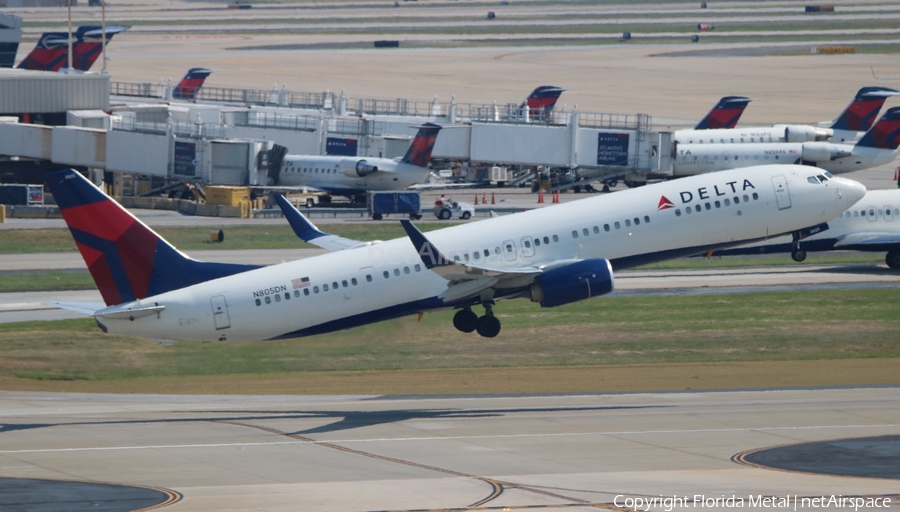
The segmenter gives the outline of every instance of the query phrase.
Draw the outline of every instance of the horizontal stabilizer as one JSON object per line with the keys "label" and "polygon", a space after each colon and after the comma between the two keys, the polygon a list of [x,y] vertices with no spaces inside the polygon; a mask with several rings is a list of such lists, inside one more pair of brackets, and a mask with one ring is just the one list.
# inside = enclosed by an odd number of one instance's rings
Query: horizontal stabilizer
{"label": "horizontal stabilizer", "polygon": [[338,251],[367,245],[370,243],[345,238],[330,234],[321,231],[313,224],[281,194],[274,194],[275,199],[296,235],[302,240],[311,244],[330,251]]}
{"label": "horizontal stabilizer", "polygon": [[151,306],[141,306],[133,308],[128,307],[124,308],[118,306],[94,312],[94,317],[104,319],[127,319],[131,320],[144,317],[158,314],[165,309],[165,305],[153,305]]}
{"label": "horizontal stabilizer", "polygon": [[63,302],[56,301],[44,303],[47,305],[82,314],[86,316],[92,316],[99,310],[106,308],[106,304],[99,302]]}

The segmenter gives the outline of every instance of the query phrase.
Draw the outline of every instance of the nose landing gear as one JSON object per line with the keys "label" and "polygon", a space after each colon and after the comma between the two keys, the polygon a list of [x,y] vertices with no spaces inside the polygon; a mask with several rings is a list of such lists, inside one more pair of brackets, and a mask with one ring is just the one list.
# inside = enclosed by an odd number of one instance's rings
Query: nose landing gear
{"label": "nose landing gear", "polygon": [[800,240],[799,233],[794,233],[792,246],[791,257],[795,262],[803,262],[806,258],[806,252],[800,248]]}
{"label": "nose landing gear", "polygon": [[453,326],[462,332],[469,333],[475,331],[483,337],[492,338],[497,336],[501,329],[501,322],[493,315],[492,303],[484,303],[485,314],[479,318],[469,307],[460,310],[453,316]]}

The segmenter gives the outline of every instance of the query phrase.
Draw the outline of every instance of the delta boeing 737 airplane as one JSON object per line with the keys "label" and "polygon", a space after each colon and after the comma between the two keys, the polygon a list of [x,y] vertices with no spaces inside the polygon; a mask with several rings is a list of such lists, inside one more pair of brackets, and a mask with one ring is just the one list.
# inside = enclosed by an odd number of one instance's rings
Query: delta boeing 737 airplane
{"label": "delta boeing 737 airplane", "polygon": [[[360,242],[322,233],[295,211],[288,216],[302,239],[334,251],[327,254],[267,267],[200,262],[181,253],[73,169],[48,174],[47,183],[106,304],[55,304],[91,315],[105,332],[170,340],[270,340],[315,335],[434,310],[458,308],[452,323],[458,330],[496,337],[502,328],[493,311],[498,299],[526,298],[548,308],[607,294],[613,290],[613,270],[739,245],[826,222],[847,209],[866,194],[863,185],[847,179],[808,180],[824,171],[806,166],[773,165],[701,175],[424,233],[402,220],[407,236],[384,242]],[[479,305],[485,309],[481,317],[471,309]]]}

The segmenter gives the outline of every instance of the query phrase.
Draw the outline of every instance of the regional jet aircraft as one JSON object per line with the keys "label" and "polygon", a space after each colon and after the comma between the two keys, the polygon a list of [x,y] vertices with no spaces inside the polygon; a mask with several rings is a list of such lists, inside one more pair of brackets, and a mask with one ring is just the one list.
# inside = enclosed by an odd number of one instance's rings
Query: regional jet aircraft
{"label": "regional jet aircraft", "polygon": [[[327,254],[267,267],[200,262],[181,253],[73,169],[48,174],[47,183],[106,304],[56,304],[92,315],[103,331],[168,340],[257,340],[291,338],[324,333],[434,310],[456,308],[455,328],[493,338],[500,332],[500,321],[494,315],[495,300],[524,297],[549,308],[609,293],[613,288],[613,270],[735,246],[826,222],[858,201],[866,193],[863,185],[847,179],[809,180],[825,171],[804,166],[778,165],[727,171],[682,179],[424,233],[402,220],[407,236],[389,241],[364,243],[332,236],[302,223],[294,226],[303,238],[334,251]],[[480,304],[485,310],[481,317],[471,310]]]}
{"label": "regional jet aircraft", "polygon": [[[821,123],[817,126],[780,124],[768,127],[733,128],[746,105],[742,100],[749,102],[749,98],[735,97],[724,97],[701,123],[691,130],[679,130],[674,133],[674,140],[680,144],[717,144],[772,143],[828,141],[836,143],[856,143],[871,127],[879,111],[888,97],[900,95],[900,91],[885,87],[863,87],[840,115],[833,121]],[[740,108],[729,107],[725,99],[735,98],[733,104]],[[733,120],[729,127],[724,120]]]}
{"label": "regional jet aircraft", "polygon": [[854,145],[823,142],[746,144],[677,144],[672,174],[677,177],[769,163],[802,163],[819,167],[833,173],[846,173],[890,163],[896,158],[900,139],[900,107],[894,107],[887,110],[880,120]]}
{"label": "regional jet aircraft", "polygon": [[[887,266],[893,269],[900,269],[900,190],[875,190],[867,192],[864,198],[833,220],[801,231],[802,236],[795,240],[790,236],[775,237],[769,240],[722,251],[716,251],[716,255],[791,253],[791,258],[798,262],[805,260],[807,252],[847,250],[873,252],[887,251],[885,259]],[[827,182],[832,177],[827,173],[809,178]]]}
{"label": "regional jet aircraft", "polygon": [[271,184],[280,187],[309,187],[338,195],[353,197],[371,190],[399,190],[424,181],[429,172],[427,168],[440,127],[432,123],[427,123],[420,127],[405,156],[398,160],[382,158],[343,156],[288,155],[278,164],[277,160],[271,163],[275,168],[276,182]]}

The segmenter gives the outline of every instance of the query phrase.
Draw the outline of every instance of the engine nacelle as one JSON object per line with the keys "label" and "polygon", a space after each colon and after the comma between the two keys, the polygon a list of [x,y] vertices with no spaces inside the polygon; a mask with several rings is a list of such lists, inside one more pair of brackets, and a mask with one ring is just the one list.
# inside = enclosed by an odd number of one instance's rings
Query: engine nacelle
{"label": "engine nacelle", "polygon": [[542,307],[554,307],[610,293],[614,288],[614,280],[610,262],[605,259],[588,259],[550,270],[538,276],[530,287],[531,301],[540,303]]}
{"label": "engine nacelle", "polygon": [[834,133],[832,129],[801,125],[784,125],[785,133],[784,137],[786,142],[803,142],[824,141],[830,139]]}
{"label": "engine nacelle", "polygon": [[809,162],[822,162],[831,161],[852,155],[851,151],[829,143],[813,142],[807,142],[802,145],[802,160]]}
{"label": "engine nacelle", "polygon": [[365,160],[358,160],[346,159],[341,161],[340,166],[341,173],[352,178],[364,177],[378,171],[378,167],[369,163]]}

